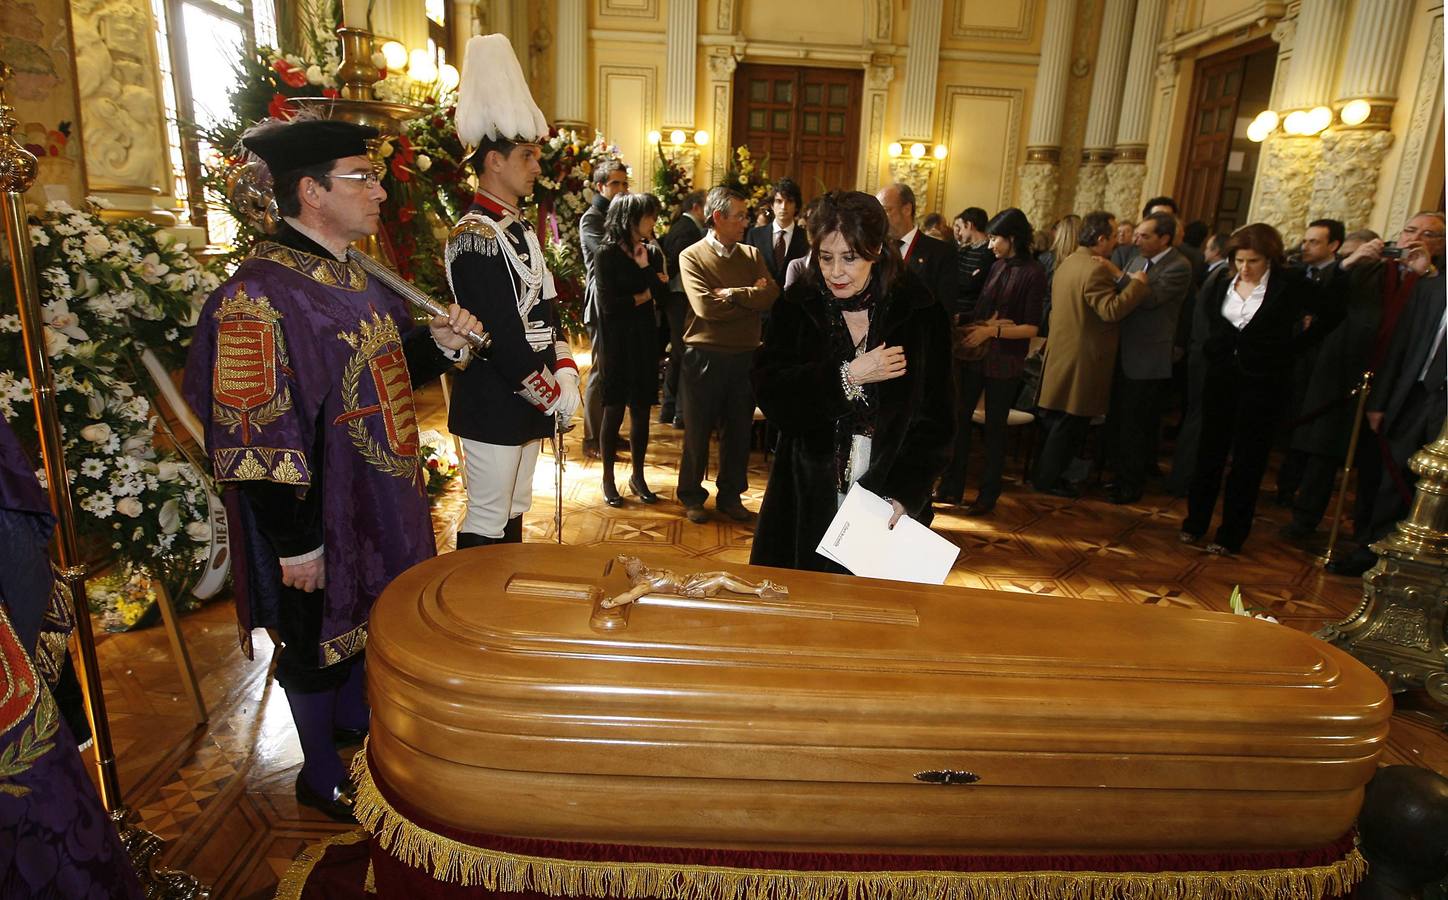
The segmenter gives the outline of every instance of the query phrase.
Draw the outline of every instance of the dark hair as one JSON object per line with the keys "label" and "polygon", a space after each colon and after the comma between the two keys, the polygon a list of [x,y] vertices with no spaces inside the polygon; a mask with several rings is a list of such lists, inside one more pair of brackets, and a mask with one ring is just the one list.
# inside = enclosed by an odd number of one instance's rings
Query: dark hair
{"label": "dark hair", "polygon": [[703,206],[707,195],[705,191],[700,190],[693,191],[683,197],[680,204],[680,213],[686,212],[696,206]]}
{"label": "dark hair", "polygon": [[1329,243],[1336,242],[1340,246],[1346,237],[1345,224],[1339,220],[1327,218],[1322,218],[1308,222],[1308,228],[1321,227],[1327,229]]}
{"label": "dark hair", "polygon": [[1116,225],[1114,216],[1108,212],[1100,211],[1095,211],[1085,215],[1082,220],[1079,232],[1078,241],[1080,246],[1092,248],[1104,237],[1108,237],[1114,233]]}
{"label": "dark hair", "polygon": [[1367,228],[1353,231],[1345,236],[1344,240],[1353,239],[1361,242],[1365,242],[1380,239],[1380,235],[1376,232]]}
{"label": "dark hair", "polygon": [[899,201],[901,205],[909,204],[912,209],[912,220],[918,212],[914,190],[909,185],[902,182],[896,182],[892,185],[896,188]]}
{"label": "dark hair", "polygon": [[733,200],[747,202],[745,195],[735,188],[729,185],[718,185],[709,190],[706,199],[704,212],[707,227],[713,227],[715,213],[727,213]]}
{"label": "dark hair", "polygon": [[1034,233],[1028,219],[1020,209],[1013,207],[1001,211],[990,221],[984,230],[989,235],[1004,237],[1010,240],[1014,256],[1024,259],[1031,258]]}
{"label": "dark hair", "polygon": [[943,217],[939,212],[932,212],[925,217],[921,224],[921,230],[928,231],[946,225]]}
{"label": "dark hair", "polygon": [[1236,230],[1230,237],[1227,256],[1235,262],[1235,254],[1240,250],[1248,250],[1257,253],[1267,259],[1273,267],[1280,267],[1285,264],[1284,243],[1280,234],[1273,226],[1263,223],[1252,223]]}
{"label": "dark hair", "polygon": [[1164,206],[1170,209],[1173,214],[1180,214],[1180,209],[1176,201],[1172,197],[1163,195],[1154,197],[1147,201],[1143,208],[1142,217],[1144,218],[1150,215],[1152,208],[1159,206]]}
{"label": "dark hair", "polygon": [[605,216],[603,239],[603,245],[615,244],[631,246],[633,241],[633,230],[644,217],[651,215],[657,217],[661,210],[661,204],[657,197],[649,193],[633,193],[616,196],[610,204]]}
{"label": "dark hair", "polygon": [[592,181],[594,185],[603,185],[607,180],[609,175],[617,171],[624,171],[627,175],[627,168],[621,160],[609,159],[601,162],[595,166],[592,175]]}
{"label": "dark hair", "polygon": [[982,208],[973,206],[965,209],[956,216],[956,218],[971,226],[977,231],[985,231],[987,226],[988,218],[986,211]]}
{"label": "dark hair", "polygon": [[825,236],[838,232],[852,251],[875,264],[872,280],[876,281],[883,291],[888,291],[902,266],[897,243],[888,239],[888,224],[883,207],[875,197],[859,191],[831,191],[817,198],[819,204],[811,214],[809,233],[811,248],[810,277],[815,284],[823,283],[819,268],[820,245]]}
{"label": "dark hair", "polygon": [[517,142],[501,137],[484,137],[471,156],[469,161],[475,173],[481,174],[488,152],[497,152],[505,159],[510,156],[514,149],[518,146]]}
{"label": "dark hair", "polygon": [[308,177],[313,179],[325,190],[330,191],[332,182],[329,176],[337,160],[329,160],[308,166],[286,171],[273,179],[273,193],[279,214],[285,217],[296,217],[300,215],[301,207],[299,192],[301,180]]}
{"label": "dark hair", "polygon": [[1204,249],[1207,244],[1214,245],[1217,249],[1218,254],[1224,258],[1226,257],[1226,251],[1230,241],[1230,234],[1227,232],[1217,232],[1210,235],[1206,242],[1204,242]]}
{"label": "dark hair", "polygon": [[1202,247],[1210,231],[1209,226],[1204,221],[1194,220],[1185,226],[1182,243],[1198,248]]}
{"label": "dark hair", "polygon": [[774,198],[780,195],[793,202],[797,213],[803,205],[801,190],[795,181],[787,177],[783,177],[773,185],[770,196],[772,202]]}
{"label": "dark hair", "polygon": [[1154,213],[1143,217],[1142,223],[1149,222],[1153,223],[1154,232],[1159,237],[1164,235],[1168,237],[1168,247],[1175,240],[1177,221],[1173,215],[1166,213]]}

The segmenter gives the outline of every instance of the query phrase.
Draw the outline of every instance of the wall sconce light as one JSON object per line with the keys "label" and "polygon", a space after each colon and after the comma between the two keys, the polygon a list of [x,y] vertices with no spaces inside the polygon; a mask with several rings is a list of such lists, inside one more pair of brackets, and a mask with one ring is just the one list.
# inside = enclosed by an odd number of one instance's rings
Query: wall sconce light
{"label": "wall sconce light", "polygon": [[1306,123],[1306,134],[1313,135],[1320,133],[1331,125],[1333,118],[1332,110],[1326,106],[1319,106],[1308,111]]}
{"label": "wall sconce light", "polygon": [[662,140],[661,132],[657,130],[651,130],[646,137],[649,144],[658,145]]}
{"label": "wall sconce light", "polygon": [[444,63],[439,69],[439,80],[444,92],[450,92],[456,89],[460,82],[460,75],[459,71],[454,65]]}
{"label": "wall sconce light", "polygon": [[670,134],[670,143],[676,146],[680,146],[684,144],[686,139],[686,133],[681,129],[673,129]]}
{"label": "wall sconce light", "polygon": [[890,158],[897,158],[903,154],[903,148],[901,143],[897,141],[889,144],[887,148],[887,153]]}
{"label": "wall sconce light", "polygon": [[408,76],[411,80],[426,84],[430,84],[437,81],[439,76],[438,67],[426,49],[414,49],[410,55],[407,71]]}
{"label": "wall sconce light", "polygon": [[1299,136],[1309,134],[1308,113],[1304,110],[1297,110],[1288,114],[1282,122],[1283,129],[1287,134]]}
{"label": "wall sconce light", "polygon": [[1345,126],[1356,126],[1362,124],[1370,116],[1372,109],[1371,105],[1368,101],[1361,99],[1356,99],[1344,105],[1340,112],[1340,119]]}
{"label": "wall sconce light", "polygon": [[943,161],[948,156],[948,148],[943,144],[936,144],[933,150],[933,157],[937,160]]}
{"label": "wall sconce light", "polygon": [[386,68],[390,71],[401,71],[406,67],[408,60],[408,54],[405,46],[396,40],[385,42],[380,48],[386,64]]}
{"label": "wall sconce light", "polygon": [[696,146],[701,147],[705,146],[709,143],[710,137],[709,132],[701,129],[695,132],[694,137],[694,142]]}
{"label": "wall sconce light", "polygon": [[925,157],[926,149],[923,143],[916,142],[911,144],[910,149],[910,157],[917,159]]}

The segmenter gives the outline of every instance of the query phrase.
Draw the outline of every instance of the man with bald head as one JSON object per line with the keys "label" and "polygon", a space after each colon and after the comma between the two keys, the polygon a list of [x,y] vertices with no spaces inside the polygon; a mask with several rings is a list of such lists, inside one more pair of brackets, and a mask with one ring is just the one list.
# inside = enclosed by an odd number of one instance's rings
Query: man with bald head
{"label": "man with bald head", "polygon": [[886,212],[890,238],[895,241],[907,268],[923,281],[936,299],[948,312],[955,313],[957,278],[955,252],[945,242],[924,234],[916,226],[916,201],[914,192],[907,184],[896,182],[882,188],[876,196]]}

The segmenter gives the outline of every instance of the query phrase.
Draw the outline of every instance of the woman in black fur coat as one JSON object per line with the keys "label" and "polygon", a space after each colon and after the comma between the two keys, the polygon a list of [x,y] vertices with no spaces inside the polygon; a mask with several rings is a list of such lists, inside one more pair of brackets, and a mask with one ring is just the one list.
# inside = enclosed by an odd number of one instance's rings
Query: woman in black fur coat
{"label": "woman in black fur coat", "polygon": [[758,406],[781,433],[753,544],[750,563],[819,571],[844,571],[814,550],[854,481],[892,503],[891,528],[903,514],[929,524],[931,485],[946,463],[951,440],[953,394],[948,316],[923,283],[905,268],[894,242],[889,240],[884,210],[874,197],[860,192],[833,192],[822,197],[810,221],[812,256],[807,276],[786,291],[772,309],[769,333],[751,374]]}

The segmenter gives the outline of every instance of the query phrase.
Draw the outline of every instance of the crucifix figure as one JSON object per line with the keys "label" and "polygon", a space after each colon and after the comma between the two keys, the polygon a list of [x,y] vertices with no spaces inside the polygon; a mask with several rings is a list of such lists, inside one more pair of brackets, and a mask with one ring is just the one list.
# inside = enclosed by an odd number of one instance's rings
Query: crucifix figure
{"label": "crucifix figure", "polygon": [[605,609],[619,607],[631,603],[649,593],[664,593],[693,598],[715,597],[724,591],[753,595],[765,600],[776,600],[788,598],[788,587],[766,579],[756,584],[724,571],[703,572],[681,575],[669,570],[648,568],[638,557],[619,555],[616,560],[623,566],[632,586],[618,595],[604,600],[600,605]]}

